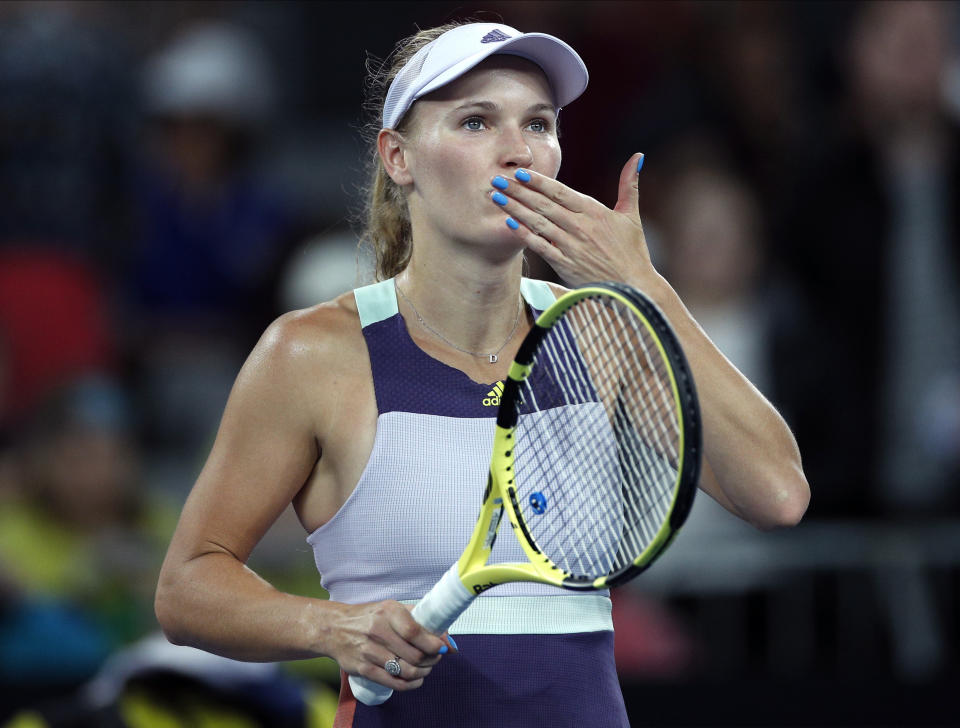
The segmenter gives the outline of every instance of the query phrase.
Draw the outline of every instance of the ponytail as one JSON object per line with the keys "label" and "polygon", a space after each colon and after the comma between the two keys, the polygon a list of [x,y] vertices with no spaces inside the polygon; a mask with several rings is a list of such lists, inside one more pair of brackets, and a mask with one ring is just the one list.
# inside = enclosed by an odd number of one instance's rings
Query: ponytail
{"label": "ponytail", "polygon": [[[385,97],[392,81],[415,53],[447,31],[473,21],[465,20],[420,31],[400,42],[392,53],[382,63],[370,57],[367,62],[366,97],[364,109],[368,117],[363,132],[369,151],[367,166],[367,182],[361,191],[364,203],[361,214],[360,246],[372,249],[376,267],[376,280],[384,280],[395,276],[406,268],[412,255],[412,233],[406,197],[403,190],[387,174],[377,149],[377,137],[381,128],[381,121]],[[409,111],[395,129],[403,135],[408,129]]]}

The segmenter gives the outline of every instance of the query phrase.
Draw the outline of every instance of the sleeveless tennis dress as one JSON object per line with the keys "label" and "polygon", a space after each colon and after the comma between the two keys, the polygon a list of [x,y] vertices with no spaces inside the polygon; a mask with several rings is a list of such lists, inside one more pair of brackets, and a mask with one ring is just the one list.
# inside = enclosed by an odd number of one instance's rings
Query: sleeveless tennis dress
{"label": "sleeveless tennis dress", "polygon": [[[331,600],[352,604],[392,599],[415,604],[459,557],[472,534],[486,482],[501,382],[478,384],[461,372],[429,356],[415,345],[398,310],[393,279],[354,291],[371,363],[378,410],[377,428],[372,453],[356,488],[334,517],[307,537]],[[541,726],[629,726],[614,664],[611,606],[607,593],[580,593],[540,584],[504,584],[482,594],[449,629],[461,651],[444,656],[419,689],[395,694],[381,706],[367,706],[355,700],[344,675],[335,728],[494,726],[501,728]],[[522,279],[523,298],[536,315],[555,299],[545,282]],[[489,562],[525,561],[525,556],[509,529],[502,528]]]}

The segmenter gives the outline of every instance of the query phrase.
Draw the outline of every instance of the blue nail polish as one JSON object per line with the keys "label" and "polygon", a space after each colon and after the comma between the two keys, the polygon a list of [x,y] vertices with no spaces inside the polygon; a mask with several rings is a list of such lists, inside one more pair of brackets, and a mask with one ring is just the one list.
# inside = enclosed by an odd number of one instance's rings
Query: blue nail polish
{"label": "blue nail polish", "polygon": [[508,198],[500,192],[495,192],[491,195],[494,202],[502,206],[507,204]]}
{"label": "blue nail polish", "polygon": [[639,173],[643,166],[645,158],[645,156],[642,152],[638,160],[637,167],[637,172]]}
{"label": "blue nail polish", "polygon": [[459,651],[459,646],[458,648],[457,644],[453,638],[448,633],[447,638],[448,642],[457,650]]}
{"label": "blue nail polish", "polygon": [[511,217],[506,218],[506,223],[509,228],[516,231],[519,227],[519,223]]}
{"label": "blue nail polish", "polygon": [[493,178],[492,183],[493,186],[498,189],[503,190],[507,189],[509,185],[508,181],[500,175],[498,175]]}
{"label": "blue nail polish", "polygon": [[446,654],[449,650],[448,646],[443,644],[439,650],[439,654],[444,655],[442,654]]}
{"label": "blue nail polish", "polygon": [[529,173],[523,169],[519,169],[515,171],[515,177],[522,182],[528,182],[532,179]]}

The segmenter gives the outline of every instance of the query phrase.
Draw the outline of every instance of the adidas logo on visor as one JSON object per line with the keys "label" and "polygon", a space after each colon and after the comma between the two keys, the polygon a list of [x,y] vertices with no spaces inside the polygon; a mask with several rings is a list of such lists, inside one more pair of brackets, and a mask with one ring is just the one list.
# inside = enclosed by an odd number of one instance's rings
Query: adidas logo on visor
{"label": "adidas logo on visor", "polygon": [[501,42],[506,40],[511,37],[504,33],[498,29],[492,30],[484,36],[480,42],[486,44],[486,43]]}
{"label": "adidas logo on visor", "polygon": [[482,401],[483,406],[499,406],[501,397],[504,389],[504,386],[502,382],[497,382],[493,388]]}

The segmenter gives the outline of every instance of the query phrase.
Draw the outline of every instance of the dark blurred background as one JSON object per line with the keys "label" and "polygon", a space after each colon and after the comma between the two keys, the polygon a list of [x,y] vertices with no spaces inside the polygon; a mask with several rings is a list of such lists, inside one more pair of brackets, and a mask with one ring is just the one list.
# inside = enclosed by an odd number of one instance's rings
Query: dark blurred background
{"label": "dark blurred background", "polygon": [[[955,3],[493,2],[480,6],[446,2],[87,2],[0,2],[0,725],[330,725],[339,675],[329,659],[277,666],[243,665],[162,643],[151,609],[157,571],[180,507],[207,453],[233,378],[263,328],[280,313],[324,300],[370,279],[368,258],[357,251],[352,221],[367,152],[359,135],[365,62],[417,29],[468,16],[560,36],[579,51],[592,73],[587,93],[562,113],[563,182],[612,206],[620,167],[637,150],[647,154],[640,180],[641,211],[655,261],[717,344],[779,408],[797,435],[813,496],[806,520],[791,532],[758,533],[701,496],[685,532],[655,569],[614,594],[618,661],[631,720],[646,726],[801,726],[960,725],[954,693],[960,672],[960,16]],[[322,596],[303,530],[288,512],[256,551],[250,564],[281,588]]]}

